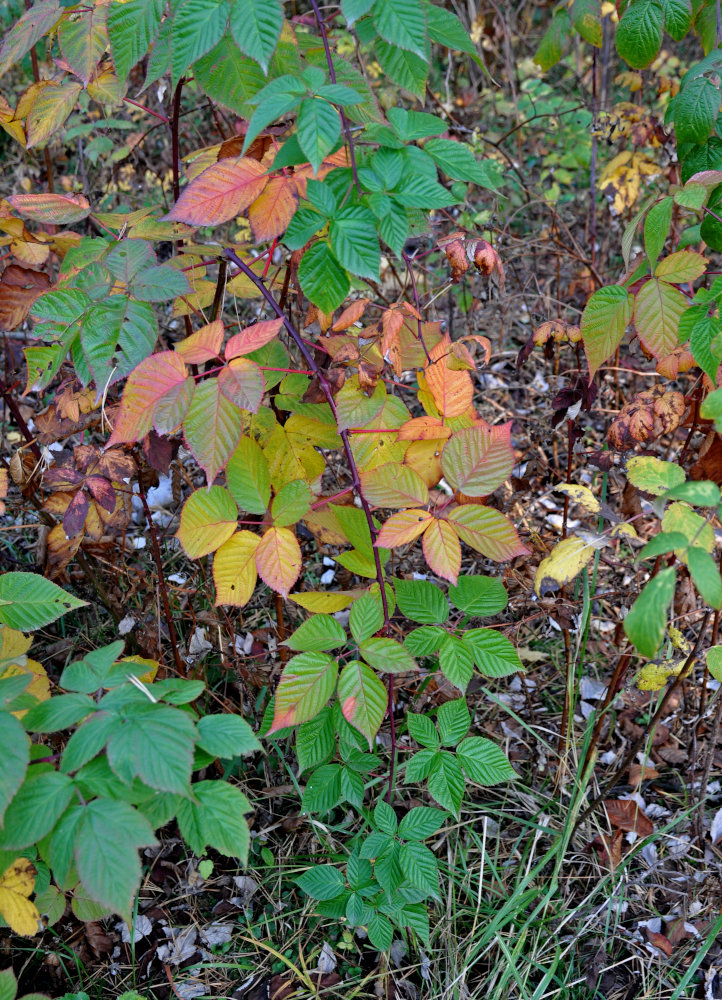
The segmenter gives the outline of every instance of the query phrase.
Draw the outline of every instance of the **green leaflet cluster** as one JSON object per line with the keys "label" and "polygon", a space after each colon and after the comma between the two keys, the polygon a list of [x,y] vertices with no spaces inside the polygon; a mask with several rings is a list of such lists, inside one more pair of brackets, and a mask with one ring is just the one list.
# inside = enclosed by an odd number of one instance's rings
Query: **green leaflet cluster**
{"label": "green leaflet cluster", "polygon": [[[194,853],[202,854],[208,846],[245,861],[251,837],[244,815],[252,810],[244,794],[229,782],[218,780],[193,781],[193,774],[219,758],[228,761],[261,748],[249,725],[240,716],[225,714],[199,716],[189,705],[204,693],[204,682],[174,678],[150,683],[137,679],[148,672],[148,660],[119,659],[124,644],[116,642],[67,665],[58,682],[63,693],[41,700],[27,690],[34,677],[21,656],[0,661],[0,736],[5,749],[0,794],[0,872],[19,855],[33,856],[43,876],[36,888],[44,912],[62,915],[66,893],[71,894],[75,911],[84,920],[115,912],[128,918],[141,876],[138,848],[155,845],[154,831],[176,818],[183,838]],[[0,632],[8,627],[37,628],[80,604],[53,584],[31,574],[10,574],[3,577],[0,593]],[[66,743],[58,761],[45,736],[65,733]],[[30,607],[26,610],[20,595],[27,595]]]}

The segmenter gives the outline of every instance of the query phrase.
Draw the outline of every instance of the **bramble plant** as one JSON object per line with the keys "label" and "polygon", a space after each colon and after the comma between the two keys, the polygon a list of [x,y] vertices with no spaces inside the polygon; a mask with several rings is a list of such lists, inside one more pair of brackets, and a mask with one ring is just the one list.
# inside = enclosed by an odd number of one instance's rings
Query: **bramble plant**
{"label": "bramble plant", "polygon": [[[134,515],[148,534],[164,627],[158,659],[114,641],[64,665],[54,690],[24,634],[75,613],[84,602],[37,575],[10,572],[0,579],[0,726],[8,764],[0,779],[0,915],[16,933],[31,936],[71,906],[81,920],[117,913],[130,920],[141,879],[140,854],[171,821],[193,854],[211,849],[244,862],[254,847],[247,817],[256,807],[237,786],[246,754],[263,752],[291,772],[304,816],[354,815],[335,852],[322,843],[320,861],[295,879],[316,913],[364,930],[376,950],[390,949],[395,928],[429,942],[428,902],[445,896],[432,840],[445,823],[459,821],[469,790],[518,778],[502,747],[475,732],[466,694],[474,675],[497,680],[524,670],[515,646],[493,619],[507,609],[503,579],[461,569],[469,554],[486,570],[531,554],[498,492],[518,467],[511,421],[494,424],[496,410],[475,405],[476,374],[491,358],[491,340],[469,329],[462,337],[423,310],[417,254],[434,255],[451,289],[474,280],[504,288],[504,246],[468,227],[471,189],[495,205],[519,167],[499,156],[482,157],[432,89],[442,59],[456,51],[488,73],[457,14],[430,0],[345,0],[322,9],[272,0],[121,0],[73,4],[40,0],[19,16],[0,44],[0,76],[24,66],[34,81],[10,101],[0,96],[0,126],[31,156],[42,154],[47,191],[23,190],[0,202],[0,231],[14,258],[0,277],[2,321],[9,330],[33,323],[24,347],[25,391],[49,403],[30,428],[14,385],[0,382],[1,395],[24,440],[0,475],[0,498],[12,480],[46,525],[47,575],[60,580],[75,566],[118,623],[121,616],[96,572],[98,558],[115,565]],[[596,0],[559,4],[535,57],[549,72],[575,33],[596,53],[610,29],[631,72],[656,60],[665,34],[678,42],[695,30],[706,55],[660,97],[676,134],[678,163],[661,167],[626,149],[602,175],[613,211],[631,217],[621,241],[622,276],[606,285],[595,269],[596,208],[592,206],[585,306],[579,323],[552,318],[534,331],[519,357],[570,348],[577,367],[552,404],[570,439],[562,540],[537,566],[535,588],[540,599],[582,577],[588,625],[601,551],[610,545],[646,578],[623,623],[629,642],[646,659],[639,686],[655,690],[684,678],[697,649],[667,622],[677,580],[688,572],[705,606],[722,610],[722,578],[715,560],[712,521],[721,512],[719,486],[684,466],[690,439],[701,426],[722,431],[722,285],[710,269],[709,251],[722,250],[721,38],[712,0],[631,0],[614,11]],[[174,543],[205,579],[233,645],[234,623],[253,600],[274,609],[281,667],[277,683],[258,700],[262,743],[239,714],[213,712],[206,676],[192,676],[174,621],[148,489],[168,473],[179,518]],[[598,464],[603,491],[570,481],[576,419],[594,406],[597,376],[620,357],[628,330],[663,382],[621,403]],[[690,437],[674,462],[635,453],[623,465],[640,510],[622,518],[606,503],[606,476],[620,455],[672,435],[689,414]],[[168,130],[172,169],[141,193],[131,191],[119,165],[136,150],[152,160],[153,128]],[[381,104],[371,80],[380,74],[411,102],[431,93],[437,113]],[[589,168],[594,196],[596,159],[573,152],[546,194],[554,206],[577,168]],[[447,688],[442,703],[422,713],[405,709],[437,673]],[[199,103],[213,118],[213,144],[201,145],[183,116]],[[328,551],[343,572],[343,590],[320,589],[315,569]],[[57,185],[50,148],[77,155],[78,173]],[[632,657],[614,675],[585,752],[591,762],[600,724]],[[423,558],[424,579],[404,579],[396,558],[413,550]],[[590,515],[592,531],[566,532],[571,502]],[[94,192],[87,164],[114,170],[113,187]],[[662,530],[644,544],[634,527],[639,517],[654,515]],[[690,399],[673,383],[696,367],[702,372]],[[638,208],[642,178],[657,185]],[[714,646],[708,671],[722,676]]]}

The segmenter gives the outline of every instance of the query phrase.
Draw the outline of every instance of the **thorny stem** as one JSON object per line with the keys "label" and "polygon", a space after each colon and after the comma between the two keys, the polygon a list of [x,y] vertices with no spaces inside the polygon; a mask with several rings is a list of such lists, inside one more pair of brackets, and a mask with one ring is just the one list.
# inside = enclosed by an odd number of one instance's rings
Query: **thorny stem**
{"label": "thorny stem", "polygon": [[180,170],[179,147],[179,129],[180,105],[182,89],[184,82],[184,78],[181,78],[176,86],[173,99],[172,112],[170,124],[171,132],[172,154],[172,163],[173,191],[174,201],[177,202],[180,195]]}
{"label": "thorny stem", "polygon": [[[310,0],[321,36],[325,52],[329,75],[332,84],[336,84],[336,75],[328,39],[327,31],[316,0]],[[358,176],[352,134],[344,110],[339,106],[338,111],[349,153],[354,183],[357,192],[360,197],[362,192]]]}
{"label": "thorny stem", "polygon": [[177,637],[171,611],[163,568],[161,554],[155,527],[142,483],[140,466],[136,458],[138,469],[138,481],[139,495],[149,527],[152,551],[158,577],[159,589],[176,668],[178,676],[184,676],[185,671],[178,647]]}
{"label": "thorny stem", "polygon": [[[224,252],[227,259],[231,261],[251,280],[283,323],[287,332],[301,353],[308,367],[314,374],[335,418],[337,418],[336,403],[329,383],[322,369],[319,367],[304,341],[261,278],[254,273],[231,248],[225,248]],[[388,628],[390,618],[383,571],[378,550],[374,543],[377,533],[369,505],[361,489],[358,469],[350,445],[348,430],[340,430],[339,434],[342,440],[344,452],[352,478],[352,487],[358,495],[370,533],[377,581],[379,586],[384,618],[384,631]],[[391,753],[388,798],[392,797],[396,754],[396,737],[393,707],[394,681],[391,672],[388,676],[388,689],[389,695],[388,712],[390,721]]]}

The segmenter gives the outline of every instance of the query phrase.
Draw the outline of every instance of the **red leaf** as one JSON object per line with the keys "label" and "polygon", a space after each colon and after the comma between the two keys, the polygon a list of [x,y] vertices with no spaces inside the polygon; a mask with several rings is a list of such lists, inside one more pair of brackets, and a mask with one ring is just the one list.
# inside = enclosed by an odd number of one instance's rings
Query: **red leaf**
{"label": "red leaf", "polygon": [[112,485],[108,480],[101,476],[90,476],[87,480],[87,486],[97,503],[104,509],[110,513],[114,511],[116,504],[116,494]]}
{"label": "red leaf", "polygon": [[163,220],[184,222],[194,226],[208,226],[217,225],[234,218],[256,200],[269,182],[264,167],[256,160],[246,157],[236,161],[225,159],[217,162],[208,167],[185,188],[175,206]]}
{"label": "red leaf", "polygon": [[250,353],[264,346],[277,336],[284,322],[282,318],[273,320],[263,321],[248,327],[231,337],[225,347],[225,358],[232,359]]}
{"label": "red leaf", "polygon": [[124,389],[118,417],[110,439],[106,447],[126,442],[134,442],[145,436],[152,428],[155,409],[159,401],[168,393],[184,383],[187,377],[187,370],[182,357],[172,351],[166,351],[149,357],[139,364],[129,376]]}
{"label": "red leaf", "polygon": [[82,488],[74,496],[70,502],[63,516],[63,528],[67,537],[72,538],[81,532],[89,509],[89,501]]}

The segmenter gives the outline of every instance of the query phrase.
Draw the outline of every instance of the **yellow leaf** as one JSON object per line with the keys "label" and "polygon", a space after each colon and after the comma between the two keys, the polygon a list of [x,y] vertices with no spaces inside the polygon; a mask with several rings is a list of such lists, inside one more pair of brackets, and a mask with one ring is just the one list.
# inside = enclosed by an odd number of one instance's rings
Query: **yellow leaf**
{"label": "yellow leaf", "polygon": [[557,589],[574,579],[589,562],[596,548],[577,537],[571,537],[563,540],[552,550],[551,554],[540,563],[535,578],[535,591],[540,597],[545,591]]}
{"label": "yellow leaf", "polygon": [[554,488],[554,492],[559,492],[567,496],[574,502],[579,504],[592,513],[598,513],[600,509],[600,503],[588,488],[579,484],[563,483]]}
{"label": "yellow leaf", "polygon": [[664,687],[670,677],[678,674],[683,666],[683,661],[676,664],[659,664],[652,662],[648,662],[641,670],[636,679],[636,683],[639,690],[644,691],[657,691]]}
{"label": "yellow leaf", "polygon": [[139,664],[147,667],[146,672],[141,675],[137,675],[139,680],[144,683],[149,684],[153,682],[156,676],[159,666],[158,660],[142,657],[138,655],[132,655],[122,658],[117,662],[126,663]]}
{"label": "yellow leaf", "polygon": [[619,523],[612,528],[610,533],[611,537],[622,537],[637,538],[638,534],[633,525],[626,523]]}
{"label": "yellow leaf", "polygon": [[346,608],[362,595],[363,591],[351,591],[319,592],[310,591],[289,594],[288,599],[314,614],[319,613],[333,614]]}
{"label": "yellow leaf", "polygon": [[241,607],[248,603],[253,593],[257,579],[255,556],[260,540],[259,536],[250,531],[242,530],[237,532],[216,551],[213,563],[213,576],[216,589],[216,606],[223,604]]}
{"label": "yellow leaf", "polygon": [[267,529],[256,548],[255,555],[256,568],[263,581],[273,590],[286,597],[290,588],[297,581],[302,565],[302,554],[296,537],[288,528],[275,526]]}
{"label": "yellow leaf", "polygon": [[0,878],[0,914],[14,933],[24,936],[33,936],[38,932],[40,916],[36,907],[29,899],[34,890],[36,870],[28,858],[17,858]]}

